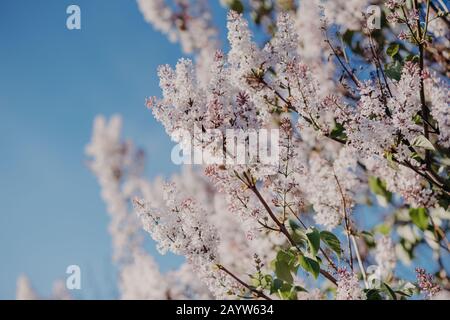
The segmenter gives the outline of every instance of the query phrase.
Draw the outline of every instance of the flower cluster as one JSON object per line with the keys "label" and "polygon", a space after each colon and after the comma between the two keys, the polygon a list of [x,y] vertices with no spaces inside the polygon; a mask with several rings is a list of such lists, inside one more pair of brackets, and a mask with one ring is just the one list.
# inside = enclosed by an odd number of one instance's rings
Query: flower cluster
{"label": "flower cluster", "polygon": [[[205,282],[205,283],[218,298],[222,297],[234,290],[239,293],[239,284],[227,275],[216,271],[219,263],[217,250],[219,240],[217,230],[204,219],[205,212],[198,207],[195,201],[191,198],[182,198],[172,183],[165,186],[165,208],[153,207],[149,204],[137,199],[134,200],[134,205],[137,212],[143,223],[144,228],[158,244],[158,250],[162,253],[169,251],[186,257],[193,269]],[[218,290],[222,285],[224,289],[222,291]]]}
{"label": "flower cluster", "polygon": [[129,199],[131,194],[133,194],[134,182],[141,175],[142,169],[142,160],[143,154],[140,150],[135,150],[132,143],[121,140],[121,125],[122,121],[119,116],[113,116],[109,122],[102,116],[95,118],[92,140],[86,148],[86,154],[91,158],[89,164],[91,170],[96,175],[102,190],[102,197],[106,204],[109,213],[112,219],[109,227],[109,231],[113,239],[114,255],[114,259],[118,261],[125,261],[129,259],[130,252],[141,242],[140,229],[138,222],[130,212],[129,207]]}
{"label": "flower cluster", "polygon": [[[28,277],[24,275],[20,275],[17,280],[16,287],[16,300],[40,300],[45,299],[37,293],[32,286],[30,281]],[[52,295],[47,299],[56,300],[71,300],[72,297],[67,289],[64,280],[59,280],[54,282],[52,289]]]}
{"label": "flower cluster", "polygon": [[209,79],[201,77],[208,73],[214,52],[218,49],[219,45],[217,29],[213,26],[211,21],[212,17],[206,0],[202,0],[198,1],[182,0],[169,1],[165,0],[137,0],[140,9],[146,21],[150,23],[157,30],[164,34],[173,42],[179,42],[184,52],[188,54],[196,54],[198,57],[196,66],[201,80],[206,81]]}
{"label": "flower cluster", "polygon": [[378,271],[380,276],[384,279],[388,279],[392,274],[394,270],[396,265],[397,259],[393,242],[391,238],[386,236],[383,236],[377,240],[376,245],[375,256],[375,260],[378,266]]}
{"label": "flower cluster", "polygon": [[338,274],[339,272],[339,277],[336,298],[338,300],[366,300],[365,294],[362,289],[358,280],[357,275],[344,269],[339,269]]}
{"label": "flower cluster", "polygon": [[346,29],[353,30],[357,30],[364,26],[364,15],[368,6],[372,3],[368,0],[327,0],[324,4],[325,11],[325,15],[331,22],[340,26]]}
{"label": "flower cluster", "polygon": [[433,281],[433,276],[429,274],[422,268],[416,268],[416,275],[419,289],[423,293],[429,298],[435,296],[438,292],[442,291],[441,290],[440,286]]}

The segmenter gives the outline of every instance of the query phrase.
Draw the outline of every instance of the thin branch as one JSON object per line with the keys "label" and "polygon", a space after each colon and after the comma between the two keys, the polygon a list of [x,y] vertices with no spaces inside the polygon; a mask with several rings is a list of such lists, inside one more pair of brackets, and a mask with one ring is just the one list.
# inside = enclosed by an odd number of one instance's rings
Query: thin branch
{"label": "thin branch", "polygon": [[329,46],[333,52],[334,56],[336,57],[339,63],[343,69],[358,88],[361,87],[360,81],[359,81],[354,73],[355,72],[350,71],[339,56],[335,48],[332,46],[330,41],[327,36],[326,40],[325,41]]}
{"label": "thin branch", "polygon": [[223,271],[229,275],[239,283],[253,293],[258,297],[262,298],[266,300],[272,300],[271,298],[266,295],[261,291],[254,288],[246,283],[240,279],[235,275],[223,266],[219,264],[217,264],[217,266],[219,269],[219,270]]}
{"label": "thin branch", "polygon": [[352,271],[354,270],[353,265],[353,256],[352,249],[350,241],[350,237],[352,233],[347,212],[347,209],[345,197],[337,176],[334,173],[334,177],[336,181],[342,200],[343,208],[343,213],[345,226],[348,245],[349,253],[349,259],[350,267]]}
{"label": "thin branch", "polygon": [[[249,184],[247,184],[247,185],[251,191],[252,190],[266,210],[271,218],[276,224],[280,229],[281,233],[283,233],[293,247],[299,248],[295,242],[289,233],[285,225],[279,221],[275,215],[270,207],[260,193],[256,186],[246,174],[244,173],[247,179]],[[326,278],[332,282],[333,284],[337,286],[337,281],[331,274],[326,271],[322,269],[320,269],[320,273]]]}
{"label": "thin branch", "polygon": [[364,267],[359,251],[355,237],[352,235],[350,235],[350,237],[352,241],[356,253],[357,259],[363,278],[363,279],[367,290],[369,287],[367,277]]}

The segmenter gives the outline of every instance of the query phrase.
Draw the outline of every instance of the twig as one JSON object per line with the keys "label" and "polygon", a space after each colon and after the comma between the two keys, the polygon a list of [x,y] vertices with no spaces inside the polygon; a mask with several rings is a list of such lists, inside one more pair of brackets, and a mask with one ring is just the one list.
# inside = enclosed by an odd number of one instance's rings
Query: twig
{"label": "twig", "polygon": [[223,271],[229,275],[233,278],[243,286],[249,290],[257,296],[263,298],[267,300],[272,300],[272,299],[263,293],[263,292],[252,287],[240,279],[227,269],[223,266],[219,264],[217,264],[217,266],[219,269],[219,270]]}
{"label": "twig", "polygon": [[[280,232],[285,235],[285,236],[293,247],[299,248],[289,233],[285,225],[279,221],[275,215],[270,207],[262,196],[250,177],[244,172],[244,175],[248,181],[247,181],[246,185],[257,197],[268,213],[270,217],[280,229]],[[337,281],[331,274],[324,270],[320,268],[320,273],[326,278],[332,282],[333,284],[337,286]]]}
{"label": "twig", "polygon": [[357,258],[358,264],[362,274],[366,289],[370,288],[369,287],[366,274],[359,251],[355,238],[353,235],[350,235],[353,245],[354,246]]}

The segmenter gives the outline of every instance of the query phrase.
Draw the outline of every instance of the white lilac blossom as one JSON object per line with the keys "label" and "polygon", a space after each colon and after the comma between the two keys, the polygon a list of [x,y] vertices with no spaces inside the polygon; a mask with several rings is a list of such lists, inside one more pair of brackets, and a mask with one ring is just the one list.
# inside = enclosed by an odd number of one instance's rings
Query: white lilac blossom
{"label": "white lilac blossom", "polygon": [[[109,228],[113,241],[114,260],[118,264],[120,277],[119,286],[120,298],[125,299],[174,299],[211,297],[210,291],[205,287],[200,286],[197,276],[183,277],[184,282],[175,281],[169,274],[162,274],[151,256],[144,251],[140,234],[141,227],[138,219],[131,209],[131,197],[138,195],[151,195],[155,201],[163,201],[162,188],[157,188],[142,177],[142,169],[143,153],[132,148],[132,142],[121,140],[121,119],[113,116],[109,122],[105,118],[100,116],[95,120],[92,140],[86,149],[87,154],[91,156],[90,168],[98,178],[111,219]],[[180,276],[185,273],[186,268],[182,268],[173,272]],[[159,185],[156,180],[155,185]],[[191,178],[185,175],[187,179]]]}
{"label": "white lilac blossom", "polygon": [[28,277],[24,275],[22,275],[18,277],[16,287],[16,299],[19,300],[37,300],[39,299],[37,294],[33,288],[32,289],[31,283]]}
{"label": "white lilac blossom", "polygon": [[427,298],[431,298],[438,294],[441,290],[441,289],[439,285],[435,283],[434,278],[431,274],[427,273],[425,269],[421,268],[416,268],[416,272],[417,284],[420,290]]}
{"label": "white lilac blossom", "polygon": [[[215,226],[220,238],[218,245],[218,256],[222,264],[239,273],[244,273],[249,272],[249,267],[255,253],[261,258],[266,266],[276,254],[275,247],[283,243],[282,239],[279,235],[262,233],[255,229],[255,222],[253,213],[249,215],[243,210],[240,211],[237,204],[243,204],[239,199],[245,201],[242,190],[236,193],[232,193],[234,197],[226,195],[226,197],[212,186],[210,180],[202,176],[201,173],[188,167],[184,167],[181,173],[173,176],[171,180],[185,195],[190,197],[201,203],[204,210],[208,213],[205,217],[211,224]],[[164,187],[165,182],[159,179],[151,184],[145,184],[142,191],[142,197],[155,206],[162,207],[166,204],[161,191]]]}
{"label": "white lilac blossom", "polygon": [[159,267],[151,256],[139,250],[134,252],[131,263],[128,264],[123,267],[120,273],[119,287],[120,289],[121,299],[126,300],[134,299],[143,300],[172,299],[167,282],[163,275],[159,271]]}
{"label": "white lilac blossom", "polygon": [[379,157],[372,157],[365,160],[365,163],[369,172],[371,172],[376,176],[382,178],[386,183],[387,190],[402,196],[405,202],[409,204],[413,207],[433,207],[436,202],[436,198],[432,191],[422,177],[412,170],[404,166],[400,166],[396,169],[392,168],[386,159]]}
{"label": "white lilac blossom", "polygon": [[[436,16],[432,16],[428,25],[428,30],[432,33],[437,37],[443,38],[447,37],[449,33],[449,29],[447,24],[446,24],[444,20]],[[446,43],[448,44],[448,39]]]}
{"label": "white lilac blossom", "polygon": [[[298,36],[293,27],[293,19],[287,14],[281,14],[277,22],[278,30],[273,40],[265,47],[264,51],[259,51],[251,39],[251,34],[244,19],[236,13],[230,13],[228,25],[231,50],[228,56],[229,67],[223,53],[217,53],[212,69],[211,81],[206,92],[197,85],[195,73],[191,63],[181,59],[174,71],[166,65],[160,69],[160,84],[163,91],[163,100],[151,100],[150,105],[156,118],[164,124],[167,131],[175,141],[180,141],[179,129],[191,132],[193,127],[200,126],[223,131],[227,129],[259,128],[267,115],[267,110],[255,109],[256,104],[267,107],[269,98],[265,93],[273,85],[284,86],[290,83],[290,95],[289,100],[293,107],[310,119],[308,125],[317,127],[326,134],[330,132],[334,122],[332,114],[325,109],[331,104],[336,104],[335,98],[320,96],[320,86],[307,66],[301,63],[296,44]],[[322,186],[328,186],[332,182],[330,192],[333,196],[315,193],[316,188],[309,188],[312,199],[320,221],[330,228],[337,226],[341,219],[342,198],[337,189],[334,176],[331,169],[324,172],[322,184],[317,188],[322,190]],[[249,204],[254,198],[241,192],[238,196],[241,183],[235,179],[233,171],[239,168],[233,167],[231,172],[212,166],[208,170],[208,175],[215,177],[216,182],[221,181],[221,185],[227,187],[228,193],[235,200],[232,211],[248,212]],[[270,65],[280,76],[278,83],[264,79],[265,70]],[[251,215],[265,210],[254,208]],[[343,184],[353,180],[344,177]],[[247,88],[245,93],[237,88]],[[262,172],[252,172],[260,177]],[[322,176],[313,171],[311,175]],[[204,138],[201,146],[206,147]],[[265,101],[261,102],[262,93]],[[241,116],[241,109],[246,111]],[[353,205],[348,201],[349,208]]]}
{"label": "white lilac blossom", "polygon": [[438,124],[440,133],[439,136],[439,141],[443,147],[450,148],[450,93],[449,86],[443,81],[435,76],[431,74],[424,82],[425,89],[426,95],[429,98],[431,106],[431,114]]}
{"label": "white lilac blossom", "polygon": [[[217,267],[220,263],[218,259],[217,249],[219,240],[216,229],[204,219],[205,213],[196,203],[192,198],[182,198],[172,183],[165,186],[165,208],[160,207],[156,208],[138,199],[134,199],[134,205],[137,212],[143,223],[144,228],[158,244],[158,250],[163,254],[169,251],[184,256],[193,269],[217,297],[223,297],[231,290],[240,291],[239,283],[223,272]],[[220,290],[221,286],[225,289]]]}
{"label": "white lilac blossom", "polygon": [[379,238],[376,242],[375,256],[375,260],[378,266],[379,276],[384,280],[388,279],[392,274],[396,265],[397,260],[395,251],[394,244],[391,238],[387,236],[384,236]]}
{"label": "white lilac blossom", "polygon": [[400,131],[404,138],[412,141],[416,136],[421,134],[422,128],[413,122],[414,116],[420,111],[421,107],[420,99],[418,93],[421,85],[420,80],[422,75],[420,74],[419,65],[412,63],[406,63],[403,69],[400,81],[393,86],[393,90],[392,95],[394,96],[387,101],[387,106],[391,112],[392,125]]}
{"label": "white lilac blossom", "polygon": [[301,1],[297,10],[297,14],[295,23],[296,31],[299,35],[299,42],[298,52],[303,62],[307,65],[314,69],[315,76],[321,85],[320,88],[322,94],[331,94],[335,90],[334,85],[333,78],[335,71],[335,66],[329,59],[331,51],[325,40],[324,29],[324,20],[320,0],[312,0],[308,1]]}
{"label": "white lilac blossom", "polygon": [[[168,272],[165,276],[169,290],[170,299],[185,300],[189,299],[190,300],[195,299],[202,300],[206,300],[213,299],[214,295],[208,287],[201,281],[200,282],[198,276],[193,269],[191,265],[187,263],[183,263],[179,268],[173,271]],[[231,297],[224,294],[221,298],[229,298]],[[219,289],[222,291],[223,287],[222,285]]]}
{"label": "white lilac blossom", "polygon": [[278,16],[276,26],[277,24],[277,30],[269,45],[265,50],[269,50],[268,56],[273,60],[269,62],[278,70],[277,76],[282,79],[287,68],[291,64],[297,62],[299,58],[298,52],[298,47],[299,37],[295,28],[295,20],[289,13],[283,13]]}
{"label": "white lilac blossom", "polygon": [[350,148],[343,148],[339,153],[338,157],[332,162],[319,156],[318,154],[312,155],[305,167],[304,176],[300,178],[300,185],[304,186],[302,189],[308,201],[313,207],[315,213],[314,217],[316,222],[330,231],[339,225],[344,217],[344,207],[348,215],[355,203],[355,197],[364,193],[365,191],[363,175],[358,165],[356,152]]}
{"label": "white lilac blossom", "polygon": [[166,35],[171,42],[179,42],[184,53],[197,55],[196,67],[200,81],[205,84],[208,80],[208,74],[214,53],[219,48],[218,33],[217,29],[213,26],[211,21],[212,17],[207,1],[203,0],[198,1],[182,0],[169,1],[165,0],[137,0],[140,10],[148,23],[153,25],[155,29]]}
{"label": "white lilac blossom", "polygon": [[353,30],[357,30],[364,26],[365,21],[364,18],[367,8],[372,2],[368,0],[328,0],[323,3],[325,13],[325,17],[332,23],[340,26],[345,29]]}
{"label": "white lilac blossom", "polygon": [[366,296],[363,290],[360,285],[359,281],[356,275],[352,272],[350,272],[344,269],[340,269],[339,274],[338,285],[336,295],[336,300],[365,300]]}
{"label": "white lilac blossom", "polygon": [[71,300],[72,298],[66,286],[66,282],[62,280],[58,280],[53,283],[52,292],[50,297],[45,298],[37,293],[32,286],[29,278],[25,275],[21,275],[17,278],[16,287],[16,300],[41,300],[45,299],[58,300]]}
{"label": "white lilac blossom", "polygon": [[442,290],[441,290],[432,297],[431,300],[450,300],[450,291]]}
{"label": "white lilac blossom", "polygon": [[390,9],[391,10],[398,8],[405,4],[405,0],[386,0],[385,3],[386,7]]}
{"label": "white lilac blossom", "polygon": [[[331,230],[338,226],[341,222],[343,217],[342,200],[338,190],[332,167],[327,161],[318,157],[312,157],[309,163],[309,180],[307,192],[309,202],[312,203],[315,214],[314,218],[317,223],[325,227],[326,229]],[[312,181],[311,177],[315,177]]]}
{"label": "white lilac blossom", "polygon": [[134,149],[132,143],[121,140],[121,118],[118,116],[113,116],[109,122],[102,116],[95,118],[92,140],[86,148],[86,153],[90,158],[89,167],[97,177],[100,185],[101,185],[102,197],[107,205],[107,210],[111,217],[109,229],[113,242],[114,254],[114,259],[118,261],[127,260],[134,247],[140,244],[140,228],[137,220],[134,215],[130,214],[130,195],[126,194],[125,180],[131,180],[137,175],[139,175],[139,159],[142,154]]}
{"label": "white lilac blossom", "polygon": [[170,300],[193,299],[210,299],[213,297],[210,290],[201,282],[188,264],[184,263],[178,269],[165,273],[161,273],[157,264],[151,256],[142,250],[136,250],[133,255],[133,260],[121,269],[119,277],[119,284],[120,298],[124,300]]}
{"label": "white lilac blossom", "polygon": [[241,15],[232,11],[228,15],[227,25],[228,33],[228,39],[230,46],[230,51],[228,55],[228,60],[231,66],[233,74],[232,75],[237,84],[242,84],[246,85],[247,83],[246,77],[252,72],[252,69],[256,70],[260,68],[264,61],[264,57],[257,45],[252,39],[252,34],[249,28],[248,23]]}
{"label": "white lilac blossom", "polygon": [[[352,146],[364,153],[367,157],[374,154],[382,156],[386,152],[390,151],[395,145],[400,133],[400,137],[411,141],[421,133],[421,127],[414,123],[414,116],[421,110],[421,105],[418,92],[420,91],[420,75],[418,65],[408,61],[403,69],[400,81],[391,83],[392,96],[387,97],[371,82],[364,83],[360,90],[361,97],[359,103],[358,109],[349,122],[348,127],[349,140]],[[399,147],[397,156],[401,159],[410,157],[411,152],[405,149]],[[382,102],[384,98],[387,102]]]}
{"label": "white lilac blossom", "polygon": [[266,72],[270,66],[268,64],[271,58],[267,51],[262,51],[252,39],[252,35],[247,22],[242,15],[232,11],[228,15],[228,20],[227,24],[228,32],[228,39],[230,46],[230,50],[228,54],[228,62],[230,65],[230,72],[231,82],[235,87],[244,89],[249,95],[250,101],[255,104],[259,113],[263,116],[267,114],[266,103],[267,100],[273,100],[273,93],[267,88],[271,85],[271,80],[265,76]]}

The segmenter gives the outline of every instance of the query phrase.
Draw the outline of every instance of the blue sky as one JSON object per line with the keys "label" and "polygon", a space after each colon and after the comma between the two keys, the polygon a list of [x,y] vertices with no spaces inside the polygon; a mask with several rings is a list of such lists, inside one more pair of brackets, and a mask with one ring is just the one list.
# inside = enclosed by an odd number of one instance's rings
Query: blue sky
{"label": "blue sky", "polygon": [[[110,261],[111,251],[110,238],[107,232],[108,217],[100,197],[97,183],[85,165],[84,148],[90,138],[92,122],[96,114],[123,114],[125,135],[147,150],[148,157],[148,176],[167,175],[178,169],[169,162],[172,143],[144,105],[145,97],[160,94],[156,72],[157,66],[165,63],[174,64],[182,54],[179,49],[145,23],[134,0],[78,0],[74,1],[54,0],[39,1],[19,0],[2,0],[0,6],[0,200],[0,299],[11,299],[15,297],[16,278],[22,273],[27,274],[40,295],[49,296],[54,279],[64,278],[67,265],[76,264],[82,268],[82,290],[75,295],[80,298],[114,298],[116,294],[114,269]],[[71,4],[80,5],[82,15],[82,30],[66,30],[66,7]],[[164,270],[176,266],[179,260],[172,257],[161,257],[155,254]],[[214,7],[215,12],[223,15],[222,8]],[[150,251],[157,253],[151,245]]]}

